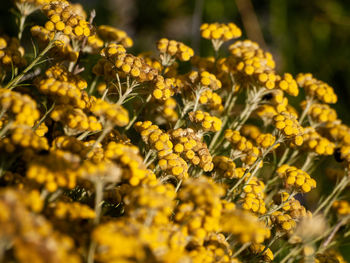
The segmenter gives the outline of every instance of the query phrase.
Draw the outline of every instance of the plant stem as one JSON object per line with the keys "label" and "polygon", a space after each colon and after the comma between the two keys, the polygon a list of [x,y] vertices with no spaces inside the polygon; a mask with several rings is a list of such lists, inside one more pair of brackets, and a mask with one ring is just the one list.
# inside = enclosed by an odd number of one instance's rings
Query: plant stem
{"label": "plant stem", "polygon": [[55,102],[53,102],[53,103],[49,110],[47,110],[45,114],[43,116],[39,121],[33,128],[34,131],[42,124],[50,113],[51,113],[55,106]]}
{"label": "plant stem", "polygon": [[25,15],[21,14],[19,22],[19,28],[18,37],[19,41],[21,41],[22,35],[25,27],[25,23],[27,16],[28,15]]}
{"label": "plant stem", "polygon": [[336,195],[339,190],[345,188],[345,187],[348,183],[348,177],[346,176],[344,176],[337,186],[336,186],[332,192],[318,207],[314,212],[313,214],[315,215],[316,214],[325,206],[326,206],[331,199]]}
{"label": "plant stem", "polygon": [[[101,203],[103,199],[103,191],[104,185],[103,181],[99,180],[96,180],[95,183],[95,217],[93,221],[93,225],[95,226],[99,224],[100,220],[101,212]],[[94,256],[97,245],[95,241],[93,240],[91,240],[88,252],[87,261],[89,263],[93,263],[94,261]]]}
{"label": "plant stem", "polygon": [[248,243],[246,243],[241,246],[235,253],[232,257],[233,258],[237,257],[237,256],[247,248],[250,246],[250,242]]}
{"label": "plant stem", "polygon": [[150,101],[152,97],[151,93],[147,98],[146,100],[137,112],[133,117],[133,118],[126,127],[125,130],[125,131],[129,130],[137,119],[138,117],[146,106],[149,101]]}
{"label": "plant stem", "polygon": [[8,83],[5,87],[5,89],[13,89],[19,83],[26,73],[32,69],[43,57],[53,46],[55,41],[55,39],[51,41],[48,44],[36,58],[23,70],[21,74],[18,75]]}

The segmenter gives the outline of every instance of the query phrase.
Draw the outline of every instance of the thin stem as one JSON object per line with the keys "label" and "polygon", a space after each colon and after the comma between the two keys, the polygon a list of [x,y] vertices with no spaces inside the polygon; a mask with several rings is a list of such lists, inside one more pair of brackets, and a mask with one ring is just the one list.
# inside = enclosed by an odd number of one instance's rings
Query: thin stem
{"label": "thin stem", "polygon": [[246,243],[241,246],[235,253],[232,257],[233,258],[237,257],[237,256],[247,248],[249,247],[251,243],[249,242],[250,243]]}
{"label": "thin stem", "polygon": [[273,213],[279,210],[280,209],[294,197],[297,193],[298,192],[292,192],[285,201],[284,200],[281,204],[269,211],[265,214],[258,218],[264,218],[269,216]]}
{"label": "thin stem", "polygon": [[1,129],[0,134],[0,139],[4,136],[11,127],[13,122],[12,120],[10,121]]}
{"label": "thin stem", "polygon": [[309,166],[313,159],[314,159],[315,155],[311,153],[309,153],[308,152],[307,157],[304,164],[301,169],[301,170],[306,171],[308,170]]}
{"label": "thin stem", "polygon": [[21,14],[19,22],[19,28],[18,37],[19,41],[21,41],[22,35],[25,27],[25,23],[27,16],[23,14]]}
{"label": "thin stem", "polygon": [[341,220],[336,224],[334,228],[330,234],[321,246],[322,248],[326,249],[328,245],[329,245],[333,238],[340,228],[342,226],[347,223],[347,222],[349,218],[349,216]]}
{"label": "thin stem", "polygon": [[95,77],[92,82],[89,89],[88,94],[91,95],[93,93],[97,83],[98,82],[98,78],[100,77],[96,76]]}
{"label": "thin stem", "polygon": [[348,180],[347,176],[344,176],[337,186],[336,186],[332,192],[318,207],[314,212],[313,214],[315,215],[316,214],[325,206],[326,206],[331,199],[336,195],[338,191],[348,184]]}
{"label": "thin stem", "polygon": [[303,121],[309,111],[310,108],[313,102],[312,99],[308,98],[307,99],[307,103],[304,110],[303,111],[301,117],[299,118],[299,122],[301,125]]}
{"label": "thin stem", "polygon": [[112,124],[108,123],[107,123],[105,127],[102,131],[102,132],[95,142],[94,143],[89,151],[86,156],[90,156],[88,155],[95,149],[98,144],[102,142],[102,141],[108,133],[112,130],[113,126]]}
{"label": "thin stem", "polygon": [[175,192],[179,192],[177,191],[179,190],[182,183],[182,178],[178,183],[176,187]]}
{"label": "thin stem", "polygon": [[127,126],[126,125],[125,131],[129,130],[137,119],[138,117],[146,106],[151,99],[152,97],[151,93],[147,98],[146,100],[137,112],[133,117],[132,119]]}
{"label": "thin stem", "polygon": [[290,149],[291,148],[287,148],[284,152],[281,158],[276,167],[280,167],[285,161],[289,153]]}
{"label": "thin stem", "polygon": [[177,121],[174,127],[174,129],[176,129],[180,127],[183,119],[184,117],[190,109],[192,106],[189,104],[185,104],[185,106],[181,114],[181,116]]}
{"label": "thin stem", "polygon": [[45,114],[43,116],[39,121],[33,128],[34,131],[42,124],[50,113],[51,113],[55,106],[55,102],[53,102],[53,103],[49,110],[47,110]]}
{"label": "thin stem", "polygon": [[[100,220],[101,212],[101,206],[103,198],[103,191],[104,185],[103,181],[99,180],[96,180],[95,183],[95,217],[93,221],[93,225],[95,226],[99,224]],[[93,240],[91,240],[88,252],[87,262],[89,263],[93,263],[94,261],[94,256],[97,245],[95,241]]]}
{"label": "thin stem", "polygon": [[5,89],[13,89],[21,81],[25,74],[29,71],[35,66],[39,63],[39,62],[49,50],[53,47],[54,43],[57,40],[53,39],[55,40],[51,40],[48,44],[36,58],[23,70],[21,74],[18,75],[8,83],[5,87]]}

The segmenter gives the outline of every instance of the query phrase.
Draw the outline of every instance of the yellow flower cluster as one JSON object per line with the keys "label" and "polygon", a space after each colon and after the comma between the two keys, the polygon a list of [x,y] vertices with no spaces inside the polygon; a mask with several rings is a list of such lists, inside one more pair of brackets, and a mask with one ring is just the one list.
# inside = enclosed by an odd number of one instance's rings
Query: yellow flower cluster
{"label": "yellow flower cluster", "polygon": [[92,113],[99,117],[104,121],[102,122],[108,122],[114,125],[122,127],[127,125],[129,122],[129,118],[128,111],[121,106],[117,104],[115,104],[109,103],[101,99],[97,99],[92,105],[90,109]]}
{"label": "yellow flower cluster", "polygon": [[274,256],[270,248],[266,248],[264,245],[258,244],[253,244],[250,246],[250,250],[255,254],[258,254],[264,261],[265,262],[269,262],[273,261],[274,257]]}
{"label": "yellow flower cluster", "polygon": [[21,192],[19,193],[11,189],[7,189],[0,192],[0,204],[2,215],[0,218],[1,227],[0,234],[3,240],[7,240],[13,245],[15,259],[19,262],[25,262],[27,261],[40,263],[46,260],[50,262],[68,262],[77,263],[81,262],[79,255],[75,252],[74,242],[71,237],[54,230],[50,222],[40,215],[34,214],[25,206],[24,201],[26,197],[26,192]]}
{"label": "yellow flower cluster", "polygon": [[[344,262],[341,255],[329,248],[341,246],[348,235],[349,206],[348,194],[350,159],[350,127],[337,117],[343,115],[327,105],[338,99],[329,85],[313,78],[311,74],[299,74],[296,79],[289,73],[277,73],[274,58],[256,43],[249,40],[236,41],[228,49],[229,56],[218,50],[224,42],[241,36],[241,31],[235,24],[203,24],[200,30],[203,37],[211,40],[216,55],[211,57],[194,56],[193,49],[180,42],[163,38],[157,43],[158,52],[132,53],[125,50],[134,43],[126,32],[107,25],[97,26],[96,34],[92,26],[95,13],[91,12],[89,23],[81,5],[74,5],[65,0],[15,0],[19,16],[18,38],[0,37],[0,261],[9,262],[59,263],[70,262],[105,263],[126,262],[188,263],[307,262]],[[49,19],[43,27],[34,23],[31,32],[39,47],[33,55],[19,45],[26,42],[24,31],[27,16],[40,8]],[[306,195],[318,185],[325,186],[310,194]],[[300,106],[294,104],[304,99]]]}
{"label": "yellow flower cluster", "polygon": [[313,75],[309,73],[307,74],[299,74],[297,77],[297,81],[299,86],[305,89],[306,94],[312,98],[318,99],[321,103],[322,102],[330,104],[333,104],[337,102],[337,96],[334,92],[333,88],[331,87],[326,83],[316,79],[312,76]]}
{"label": "yellow flower cluster", "polygon": [[304,129],[303,139],[304,143],[303,143],[302,147],[306,150],[314,152],[319,155],[332,155],[334,151],[335,147],[335,143],[331,142],[326,138],[322,137],[319,133],[316,132],[314,128],[310,127],[308,127]]}
{"label": "yellow flower cluster", "polygon": [[279,231],[288,233],[292,232],[295,227],[296,227],[296,223],[294,219],[288,214],[287,213],[283,213],[280,211],[276,211],[271,214],[271,218],[272,222],[276,225]]}
{"label": "yellow flower cluster", "polygon": [[174,95],[174,91],[173,88],[174,84],[173,80],[168,78],[166,79],[165,79],[161,76],[158,75],[155,79],[154,88],[152,95],[155,99],[160,100],[166,101],[166,100],[170,99],[171,96]]}
{"label": "yellow flower cluster", "polygon": [[81,109],[75,108],[69,105],[59,105],[54,108],[55,109],[51,112],[50,117],[57,122],[61,122],[64,126],[65,130],[71,134],[77,134],[86,131],[90,131],[94,132],[102,130],[102,125],[95,116],[87,116]]}
{"label": "yellow flower cluster", "polygon": [[44,185],[48,192],[54,192],[60,187],[72,189],[76,186],[77,176],[74,170],[77,166],[79,161],[80,161],[79,157],[74,155],[70,153],[59,150],[49,152],[51,153],[47,156],[38,156],[34,159],[28,164],[28,169],[26,173],[27,178],[33,180],[42,185]]}
{"label": "yellow flower cluster", "polygon": [[222,87],[222,83],[217,79],[215,75],[208,72],[209,71],[204,71],[200,72],[200,73],[196,71],[193,71],[189,73],[188,78],[192,84],[197,84],[206,89],[216,90],[221,88]]}
{"label": "yellow flower cluster", "polygon": [[186,162],[177,154],[173,152],[173,144],[170,140],[170,136],[166,133],[162,132],[157,125],[153,125],[149,120],[145,122],[137,122],[135,125],[135,129],[140,133],[142,138],[144,142],[150,146],[150,148],[156,150],[159,161],[159,167],[164,171],[171,174],[180,179],[188,177],[188,167]]}
{"label": "yellow flower cluster", "polygon": [[266,208],[264,200],[265,196],[264,191],[265,187],[264,183],[255,177],[252,177],[250,181],[244,185],[242,194],[240,197],[239,202],[241,202],[241,205],[244,210],[247,210],[253,212],[253,213],[264,214],[266,213]]}
{"label": "yellow flower cluster", "polygon": [[269,229],[260,221],[259,221],[257,217],[248,212],[237,210],[227,212],[222,214],[221,221],[221,227],[223,232],[228,232],[238,237],[239,241],[244,244],[249,242],[260,243],[264,242],[264,240],[269,238],[271,234]]}
{"label": "yellow flower cluster", "polygon": [[221,112],[222,112],[224,108],[222,104],[222,98],[216,93],[211,90],[204,90],[201,94],[199,99],[199,103],[204,105],[210,110]]}
{"label": "yellow flower cluster", "polygon": [[290,166],[286,164],[287,165],[283,165],[277,169],[277,174],[282,178],[283,178],[285,185],[287,188],[291,188],[301,192],[306,193],[310,191],[314,188],[316,187],[316,181],[310,177],[311,176],[304,171],[293,166]]}
{"label": "yellow flower cluster", "polygon": [[231,159],[225,156],[216,156],[213,158],[213,162],[215,167],[216,176],[230,179],[235,178],[242,178],[245,172],[245,169],[240,167],[236,168],[236,166],[235,162]]}
{"label": "yellow flower cluster", "polygon": [[116,28],[106,25],[102,25],[97,28],[97,33],[99,37],[100,37],[107,42],[114,42],[122,45],[126,48],[130,47],[134,44],[133,43],[132,39],[128,36],[126,32]]}
{"label": "yellow flower cluster", "polygon": [[143,179],[148,175],[149,171],[147,171],[142,159],[139,153],[139,149],[136,146],[119,143],[112,141],[107,144],[107,146],[104,153],[106,158],[110,159],[115,162],[123,169],[122,176],[122,180],[126,180],[133,186],[138,185],[141,181]]}
{"label": "yellow flower cluster", "polygon": [[79,75],[72,74],[72,72],[69,72],[67,68],[63,65],[57,64],[45,70],[45,78],[47,79],[52,78],[59,81],[65,82],[69,82],[76,86],[79,90],[83,90],[87,88],[87,83],[85,79],[84,79]]}
{"label": "yellow flower cluster", "polygon": [[200,167],[206,172],[211,171],[214,165],[212,161],[212,157],[208,150],[207,146],[202,140],[199,134],[196,134],[193,129],[188,128],[184,129],[179,128],[179,129],[169,131],[170,139],[175,147],[173,149],[175,153],[180,154],[184,159],[192,164]]}
{"label": "yellow flower cluster", "polygon": [[180,190],[178,196],[180,203],[176,209],[175,214],[175,221],[178,223],[188,231],[192,242],[202,244],[208,233],[218,231],[220,226],[219,224],[222,207],[220,198],[224,193],[223,189],[212,181],[204,177],[197,179],[190,179],[186,180],[183,186]]}
{"label": "yellow flower cluster", "polygon": [[25,58],[24,57],[24,50],[22,46],[21,48],[19,41],[15,38],[11,38],[7,36],[1,36],[0,39],[0,60],[1,70],[0,74],[2,75],[5,73],[1,71],[5,71],[6,72],[11,71],[12,67],[17,67],[19,68],[25,66],[27,63]]}
{"label": "yellow flower cluster", "polygon": [[75,51],[71,45],[69,36],[63,34],[55,35],[55,33],[48,30],[44,27],[36,25],[31,28],[31,32],[32,36],[36,38],[39,42],[39,46],[44,47],[48,45],[51,40],[52,42],[56,36],[56,40],[54,43],[53,47],[50,51],[49,53],[53,56],[56,61],[63,61],[67,60],[70,61],[74,61],[78,60],[79,52]]}
{"label": "yellow flower cluster", "polygon": [[[337,120],[337,114],[335,110],[329,107],[329,105],[325,104],[321,104],[315,103],[311,105],[311,106],[308,113],[311,118],[317,123],[322,123],[333,122]],[[306,101],[303,101],[301,105],[304,110],[306,106]]]}
{"label": "yellow flower cluster", "polygon": [[332,208],[337,211],[336,212],[336,213],[341,216],[348,215],[350,214],[350,205],[348,201],[344,200],[338,200],[340,201],[336,201],[332,204]]}
{"label": "yellow flower cluster", "polygon": [[61,32],[66,35],[73,39],[82,39],[82,37],[86,37],[90,36],[91,32],[91,25],[86,21],[84,17],[80,15],[72,5],[68,1],[62,0],[64,1],[52,1],[48,4],[42,7],[42,9],[45,14],[49,19],[45,24],[45,29],[51,32]]}
{"label": "yellow flower cluster", "polygon": [[6,114],[8,119],[14,122],[15,125],[26,125],[32,127],[37,120],[38,120],[40,116],[40,112],[37,108],[37,104],[35,100],[33,100],[30,96],[13,91],[8,90],[6,89],[0,88],[0,111],[2,114]]}
{"label": "yellow flower cluster", "polygon": [[228,41],[232,39],[241,37],[242,33],[240,28],[235,25],[234,23],[223,24],[215,23],[211,24],[203,23],[200,28],[201,34],[202,37],[206,39],[219,40],[224,41]]}
{"label": "yellow flower cluster", "polygon": [[116,69],[118,73],[122,76],[128,75],[136,79],[140,82],[151,81],[158,75],[158,71],[147,64],[142,58],[126,53],[125,49],[122,45],[111,43],[105,48],[101,51],[101,55],[106,59],[100,59],[97,65],[95,65],[93,70],[95,74],[104,76],[108,78],[115,78],[115,74],[113,69]]}
{"label": "yellow flower cluster", "polygon": [[226,140],[227,140],[232,144],[234,148],[233,149],[243,154],[241,158],[242,162],[248,165],[251,165],[257,160],[261,153],[259,149],[255,146],[254,146],[252,142],[248,140],[243,136],[242,136],[238,130],[234,131],[230,129],[226,129],[224,135]]}
{"label": "yellow flower cluster", "polygon": [[36,85],[40,92],[46,95],[50,96],[60,104],[67,104],[75,106],[82,109],[86,108],[86,102],[83,100],[82,93],[78,87],[72,82],[61,81],[53,78],[45,78],[41,79],[37,79]]}
{"label": "yellow flower cluster", "polygon": [[296,116],[294,114],[287,112],[281,112],[281,113],[277,115],[273,118],[275,125],[276,129],[283,133],[282,134],[288,138],[289,138],[293,139],[293,143],[299,146],[302,145],[303,141],[303,137],[302,136],[304,132],[303,128],[299,123]]}
{"label": "yellow flower cluster", "polygon": [[174,188],[171,184],[161,184],[159,183],[144,187],[132,189],[125,197],[126,208],[126,212],[130,217],[135,219],[143,223],[151,224],[156,225],[162,225],[166,226],[169,222],[170,217],[173,211],[175,203],[174,201],[176,194]]}
{"label": "yellow flower cluster", "polygon": [[268,76],[262,78],[262,81],[265,80],[265,86],[269,89],[274,88],[276,78],[275,74],[269,75],[275,67],[275,63],[271,54],[262,50],[257,43],[248,40],[238,41],[231,45],[230,45],[229,49],[232,55],[227,62],[229,67],[229,68],[242,74],[242,76],[251,76],[255,73],[258,78],[259,74],[264,73]]}
{"label": "yellow flower cluster", "polygon": [[211,116],[209,113],[201,111],[197,110],[199,111],[191,112],[189,113],[189,117],[192,123],[199,124],[202,130],[205,131],[209,131],[216,132],[220,130],[221,130],[222,122],[220,119],[214,116]]}
{"label": "yellow flower cluster", "polygon": [[74,202],[70,203],[60,201],[58,202],[57,202],[49,208],[53,209],[54,216],[60,219],[64,219],[67,218],[72,220],[83,219],[91,219],[95,217],[95,212],[89,206],[82,204],[78,202]]}
{"label": "yellow flower cluster", "polygon": [[159,40],[157,44],[157,48],[160,53],[166,54],[172,57],[175,57],[181,61],[189,61],[190,59],[194,54],[194,53],[193,49],[182,43],[174,40],[169,40],[165,38],[163,38]]}
{"label": "yellow flower cluster", "polygon": [[34,131],[30,127],[26,126],[18,126],[12,129],[9,133],[8,137],[7,137],[0,141],[0,148],[10,153],[18,152],[21,148],[29,154],[33,151],[37,152],[43,150],[48,150],[48,142],[46,138],[36,135]]}

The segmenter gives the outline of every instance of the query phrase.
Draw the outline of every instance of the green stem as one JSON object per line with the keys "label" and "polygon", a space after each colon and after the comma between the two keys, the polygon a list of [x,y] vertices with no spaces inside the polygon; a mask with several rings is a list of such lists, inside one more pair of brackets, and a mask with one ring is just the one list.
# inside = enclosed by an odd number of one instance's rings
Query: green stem
{"label": "green stem", "polygon": [[21,15],[19,22],[19,28],[18,37],[19,41],[21,41],[22,35],[25,27],[25,23],[27,16],[22,14]]}
{"label": "green stem", "polygon": [[129,130],[137,119],[138,117],[146,106],[149,101],[150,101],[152,97],[151,93],[147,98],[146,100],[137,112],[133,117],[133,118],[126,127],[125,130],[125,131]]}
{"label": "green stem", "polygon": [[5,135],[7,131],[11,128],[13,122],[12,120],[10,121],[1,129],[0,134],[0,139]]}
{"label": "green stem", "polygon": [[246,243],[241,246],[235,253],[232,257],[233,258],[237,257],[237,256],[247,248],[249,247],[251,243],[249,242],[250,243]]}
{"label": "green stem", "polygon": [[95,77],[92,82],[89,89],[88,94],[91,95],[93,93],[97,83],[98,82],[98,78],[100,77],[96,76]]}
{"label": "green stem", "polygon": [[309,111],[310,108],[313,102],[312,99],[308,98],[307,99],[307,103],[304,110],[303,111],[301,116],[299,120],[299,122],[301,125],[303,121]]}
{"label": "green stem", "polygon": [[102,142],[102,141],[109,132],[113,129],[113,125],[109,123],[107,123],[105,127],[102,131],[102,132],[95,142],[94,143],[91,148],[86,155],[86,156],[90,156],[88,155],[95,149],[98,144]]}
{"label": "green stem", "polygon": [[48,44],[36,58],[23,70],[21,74],[18,75],[8,83],[5,87],[5,89],[13,89],[19,83],[26,73],[32,69],[35,65],[39,63],[39,62],[49,50],[53,47],[55,40],[55,39],[51,41]]}
{"label": "green stem", "polygon": [[55,106],[55,102],[53,102],[52,106],[50,108],[43,116],[40,120],[33,128],[34,131],[42,124],[50,113],[51,113]]}
{"label": "green stem", "polygon": [[[104,183],[100,180],[96,180],[95,183],[95,217],[93,221],[93,225],[96,226],[98,225],[100,221],[101,211],[101,205],[103,198],[103,193]],[[94,262],[94,258],[95,252],[97,246],[96,242],[92,239],[90,243],[89,249],[88,252],[87,261],[88,263],[92,263]]]}
{"label": "green stem", "polygon": [[337,194],[340,189],[344,189],[345,187],[348,183],[348,177],[346,176],[344,176],[337,186],[336,186],[332,192],[318,207],[314,212],[313,214],[315,215],[316,214],[324,207],[328,204],[333,197],[337,195]]}

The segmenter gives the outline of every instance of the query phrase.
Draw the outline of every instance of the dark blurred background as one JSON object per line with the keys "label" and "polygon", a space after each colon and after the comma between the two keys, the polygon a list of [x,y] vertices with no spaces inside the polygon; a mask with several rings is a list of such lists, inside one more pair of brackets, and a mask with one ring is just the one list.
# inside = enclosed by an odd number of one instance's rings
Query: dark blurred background
{"label": "dark blurred background", "polygon": [[[243,29],[244,34],[243,38],[250,38],[272,53],[277,61],[277,72],[289,72],[295,75],[300,72],[310,72],[320,79],[327,82],[334,87],[339,97],[339,103],[335,106],[340,116],[346,123],[350,123],[350,1],[345,0],[186,0],[81,0],[76,2],[83,4],[87,13],[94,9],[98,12],[94,24],[107,24],[115,26],[128,32],[134,40],[133,52],[155,50],[155,41],[162,37],[167,37],[182,41],[192,46],[198,54],[205,56],[212,54],[210,42],[200,38],[199,27],[203,22],[234,22]],[[0,34],[6,33],[14,36],[17,30],[14,16],[9,10],[13,5],[11,0],[1,0],[0,15]],[[33,23],[33,18],[40,18],[37,13],[28,23]]]}

